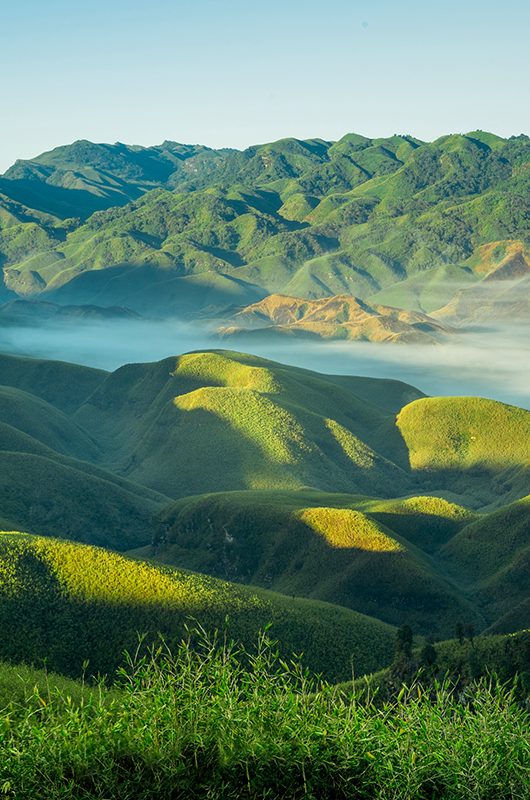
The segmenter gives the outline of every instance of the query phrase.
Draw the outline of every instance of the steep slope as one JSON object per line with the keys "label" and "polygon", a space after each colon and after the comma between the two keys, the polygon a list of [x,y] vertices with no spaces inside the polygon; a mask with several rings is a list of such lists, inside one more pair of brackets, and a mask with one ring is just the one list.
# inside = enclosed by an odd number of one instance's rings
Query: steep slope
{"label": "steep slope", "polygon": [[333,680],[348,678],[353,663],[358,674],[389,662],[392,654],[393,628],[380,622],[331,605],[284,597],[261,590],[249,589],[186,572],[161,569],[126,559],[102,549],[44,538],[9,533],[0,535],[0,618],[3,634],[0,645],[0,657],[9,661],[46,662],[48,667],[64,674],[79,675],[88,660],[90,673],[113,672],[122,660],[124,650],[137,650],[139,633],[146,633],[150,642],[161,632],[171,642],[184,633],[191,616],[207,630],[226,629],[227,635],[252,646],[259,631],[272,622],[271,634],[278,638],[283,655],[303,652],[305,665]]}
{"label": "steep slope", "polygon": [[[184,499],[163,510],[154,546],[138,552],[159,561],[197,570],[227,579],[262,586],[286,593],[325,600],[363,612],[397,625],[408,623],[419,632],[449,636],[460,618],[473,619],[478,627],[484,627],[481,618],[455,586],[445,579],[435,563],[420,547],[437,540],[438,546],[474,517],[463,509],[434,498],[413,498],[401,501],[380,501],[334,493],[298,492],[254,492],[203,495]],[[404,538],[409,531],[419,546]],[[397,522],[398,533],[391,527],[396,516]]]}
{"label": "steep slope", "polygon": [[343,295],[317,300],[308,300],[280,295],[271,295],[263,300],[249,306],[236,313],[227,325],[220,328],[222,337],[244,335],[253,332],[258,336],[282,335],[387,342],[420,343],[433,343],[445,337],[451,330],[425,315],[417,312],[409,312],[394,308],[369,304],[349,295]]}

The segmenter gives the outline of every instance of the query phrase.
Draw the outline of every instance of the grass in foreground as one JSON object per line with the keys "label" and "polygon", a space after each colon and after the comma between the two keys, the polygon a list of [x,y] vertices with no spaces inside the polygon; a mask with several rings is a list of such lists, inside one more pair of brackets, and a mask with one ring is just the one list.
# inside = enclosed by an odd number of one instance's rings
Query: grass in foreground
{"label": "grass in foreground", "polygon": [[448,686],[438,686],[428,697],[418,689],[402,692],[396,702],[377,706],[358,695],[348,695],[309,677],[295,664],[281,661],[265,637],[253,655],[206,639],[193,648],[184,641],[176,657],[159,653],[132,663],[120,675],[121,689],[112,697],[97,692],[73,702],[60,692],[40,695],[40,707],[25,711],[13,705],[3,713],[0,730],[0,794],[19,800],[117,798],[160,800],[183,798],[338,798],[474,800],[489,798],[527,800],[530,763],[529,717],[505,687],[483,682],[469,689],[465,696],[453,694]]}

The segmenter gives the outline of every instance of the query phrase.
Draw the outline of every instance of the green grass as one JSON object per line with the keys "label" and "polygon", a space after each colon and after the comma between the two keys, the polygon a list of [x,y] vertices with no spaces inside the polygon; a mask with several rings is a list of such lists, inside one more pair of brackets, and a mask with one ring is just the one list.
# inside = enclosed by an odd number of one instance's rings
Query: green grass
{"label": "green grass", "polygon": [[84,703],[89,703],[112,695],[112,689],[94,684],[82,679],[77,680],[63,676],[45,669],[37,669],[22,663],[16,665],[0,662],[0,715],[8,706],[11,712],[20,717],[20,714],[32,713],[43,708],[43,701],[48,705],[57,701],[68,705],[72,703],[78,706]]}
{"label": "green grass", "polygon": [[400,412],[397,423],[409,449],[412,469],[427,470],[482,467],[503,468],[515,465],[530,466],[528,443],[530,435],[530,412],[492,400],[469,397],[440,397],[420,399],[409,405]]}
{"label": "green grass", "polygon": [[528,503],[527,498],[492,512],[478,514],[438,496],[417,496],[389,499],[305,490],[301,491],[256,491],[215,493],[183,498],[162,511],[155,546],[138,549],[139,556],[204,572],[224,578],[335,602],[398,625],[411,624],[416,631],[444,638],[453,634],[457,621],[473,621],[476,629],[513,630],[530,625],[527,599],[529,554],[528,537]]}
{"label": "green grass", "polygon": [[279,661],[266,639],[252,654],[234,647],[216,648],[208,639],[198,648],[182,643],[176,659],[164,653],[134,662],[122,673],[120,694],[112,699],[95,696],[80,704],[65,702],[61,695],[40,694],[42,708],[22,714],[7,711],[0,724],[0,782],[4,796],[27,800],[45,796],[49,800],[88,800],[106,797],[166,800],[176,797],[249,800],[260,797],[308,800],[319,797],[412,800],[475,800],[479,798],[527,800],[530,747],[527,734],[529,717],[506,688],[485,682],[469,687],[462,698],[440,685],[435,692],[403,691],[398,701],[377,706],[354,694],[341,692],[308,676],[295,665]]}
{"label": "green grass", "polygon": [[406,406],[397,416],[397,425],[408,449],[411,469],[424,475],[428,486],[430,476],[435,476],[440,485],[462,494],[476,495],[476,505],[500,504],[498,498],[502,497],[504,503],[524,496],[530,472],[528,445],[530,438],[530,412],[492,400],[469,397],[440,397],[421,399]]}
{"label": "green grass", "polygon": [[85,667],[89,674],[112,674],[120,663],[125,650],[133,651],[137,647],[139,634],[146,634],[145,643],[156,641],[160,633],[170,642],[181,636],[192,618],[208,630],[224,630],[227,636],[252,644],[258,632],[269,624],[284,654],[301,653],[306,666],[334,680],[345,680],[353,672],[361,674],[388,663],[392,658],[394,630],[389,625],[343,608],[328,604],[236,585],[190,572],[159,567],[125,558],[107,550],[69,542],[17,533],[0,534],[0,622],[3,634],[0,644],[0,658],[12,662],[24,661],[69,675],[80,675]]}
{"label": "green grass", "polygon": [[527,411],[480,398],[444,398],[422,399],[418,391],[404,384],[344,376],[329,376],[230,351],[219,350],[188,354],[147,365],[128,365],[109,375],[74,415],[74,420],[100,444],[105,465],[136,482],[173,497],[216,491],[248,489],[313,489],[379,496],[446,494],[448,499],[476,508],[499,506],[526,494],[528,457],[525,451],[530,415]]}
{"label": "green grass", "polygon": [[459,567],[470,581],[481,581],[486,579],[508,563],[518,554],[530,546],[530,496],[529,496],[468,524],[447,543],[442,554],[449,560],[458,562]]}

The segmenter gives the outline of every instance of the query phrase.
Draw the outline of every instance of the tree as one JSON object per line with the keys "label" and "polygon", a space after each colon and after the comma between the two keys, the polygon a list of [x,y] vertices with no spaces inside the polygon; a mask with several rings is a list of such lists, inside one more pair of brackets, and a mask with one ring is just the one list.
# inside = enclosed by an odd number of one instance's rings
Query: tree
{"label": "tree", "polygon": [[470,643],[472,647],[474,647],[474,643],[475,629],[473,624],[472,623],[468,623],[465,627],[464,632]]}
{"label": "tree", "polygon": [[396,639],[396,656],[400,655],[407,659],[412,658],[412,649],[413,635],[411,627],[408,625],[404,625],[398,629]]}
{"label": "tree", "polygon": [[462,622],[458,622],[456,625],[455,629],[455,633],[456,637],[458,640],[460,645],[464,645],[465,635],[465,631],[464,626]]}
{"label": "tree", "polygon": [[432,639],[427,639],[422,648],[420,655],[420,662],[422,666],[427,667],[432,667],[436,664],[437,658],[437,653],[433,643]]}

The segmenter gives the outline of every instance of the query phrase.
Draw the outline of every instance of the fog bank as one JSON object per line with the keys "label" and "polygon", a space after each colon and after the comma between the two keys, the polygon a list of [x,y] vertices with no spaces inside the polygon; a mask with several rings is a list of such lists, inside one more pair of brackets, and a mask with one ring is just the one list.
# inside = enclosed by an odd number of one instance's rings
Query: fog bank
{"label": "fog bank", "polygon": [[31,327],[0,328],[0,351],[36,357],[64,360],[111,370],[126,363],[152,361],[193,350],[217,348],[238,350],[326,373],[349,374],[399,379],[411,384],[430,395],[479,395],[530,408],[530,326],[526,321],[463,333],[440,345],[419,345],[359,343],[343,341],[323,342],[308,339],[284,340],[275,337],[268,342],[253,339],[222,340],[197,325],[173,321],[158,322],[126,320],[122,321],[75,322],[37,328]]}

